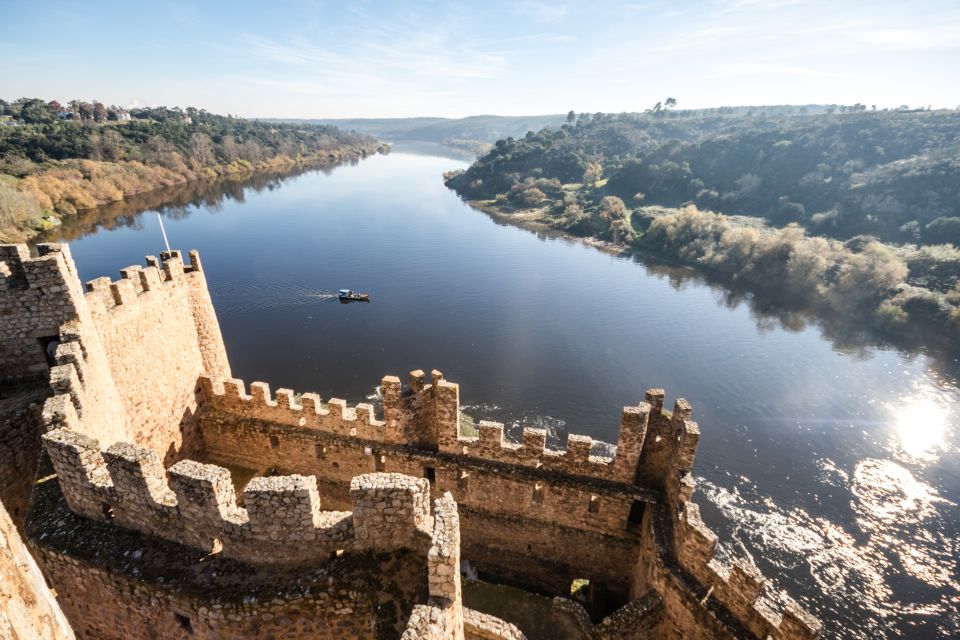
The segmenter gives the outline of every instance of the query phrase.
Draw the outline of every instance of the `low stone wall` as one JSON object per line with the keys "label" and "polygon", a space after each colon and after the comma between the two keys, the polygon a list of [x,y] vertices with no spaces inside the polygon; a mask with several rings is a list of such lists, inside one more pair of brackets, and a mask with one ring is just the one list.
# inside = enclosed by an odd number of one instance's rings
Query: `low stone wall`
{"label": "low stone wall", "polygon": [[33,485],[41,447],[40,435],[42,426],[41,406],[46,397],[51,393],[48,386],[38,384],[5,389],[0,400],[0,501],[6,508],[13,522],[19,526],[26,514]]}
{"label": "low stone wall", "polygon": [[425,548],[430,539],[429,482],[396,474],[376,474],[355,478],[350,488],[354,512],[322,511],[314,476],[256,477],[243,490],[244,507],[238,506],[229,470],[184,459],[165,471],[154,450],[118,442],[102,452],[95,441],[75,431],[61,427],[42,436],[67,503],[75,513],[204,550],[221,549],[224,556],[256,564],[319,562],[338,552],[372,549]]}
{"label": "low stone wall", "polygon": [[469,609],[464,609],[464,631],[466,640],[526,640],[524,634],[515,626],[496,617]]}

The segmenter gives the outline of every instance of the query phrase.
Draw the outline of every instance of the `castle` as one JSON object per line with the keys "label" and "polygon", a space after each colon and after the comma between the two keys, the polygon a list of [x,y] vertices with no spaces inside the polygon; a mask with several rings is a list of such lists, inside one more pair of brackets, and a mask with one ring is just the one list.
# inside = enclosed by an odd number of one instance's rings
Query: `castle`
{"label": "castle", "polygon": [[[754,566],[741,561],[725,567],[714,555],[718,537],[700,519],[691,471],[700,432],[685,399],[666,409],[662,389],[647,390],[644,400],[623,410],[615,456],[610,457],[589,437],[570,435],[562,452],[548,449],[544,430],[526,428],[519,444],[505,440],[503,424],[480,421],[478,436],[461,435],[458,385],[433,372],[413,371],[405,383],[391,375],[381,379],[382,414],[370,406],[234,380],[198,255],[170,251],[123,270],[118,281],[101,278],[81,286],[67,245],[43,244],[31,254],[24,245],[0,245],[0,379],[3,383],[0,465],[0,637],[65,639],[284,638],[520,639],[525,635],[515,625],[464,605],[461,566],[475,569],[483,578],[551,596],[579,622],[579,637],[808,640],[819,636],[819,622],[786,595],[774,590]],[[599,620],[567,597],[578,579],[605,593],[609,609]]]}

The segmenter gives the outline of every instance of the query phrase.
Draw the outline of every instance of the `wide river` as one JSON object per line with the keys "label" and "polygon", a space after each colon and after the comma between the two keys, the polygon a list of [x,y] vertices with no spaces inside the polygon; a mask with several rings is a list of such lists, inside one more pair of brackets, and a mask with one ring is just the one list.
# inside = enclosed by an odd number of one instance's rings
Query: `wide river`
{"label": "wide river", "polygon": [[[435,368],[460,385],[465,413],[506,422],[514,435],[526,424],[549,428],[554,447],[568,431],[615,443],[621,407],[640,401],[646,388],[665,387],[669,404],[680,395],[691,402],[702,433],[695,469],[704,519],[720,536],[724,556],[748,556],[824,621],[824,638],[960,638],[960,457],[957,444],[960,397],[953,363],[939,363],[926,356],[833,339],[817,326],[735,296],[685,270],[607,254],[576,241],[502,224],[466,205],[442,184],[441,172],[466,166],[461,160],[395,151],[357,164],[205,192],[190,205],[180,189],[160,196],[182,205],[164,210],[166,231],[173,247],[200,249],[235,376],[354,402],[373,396],[381,376]],[[83,280],[111,274],[163,249],[157,214],[108,210],[86,217],[84,226],[66,230]],[[330,294],[340,287],[369,291],[372,303],[341,305]]]}

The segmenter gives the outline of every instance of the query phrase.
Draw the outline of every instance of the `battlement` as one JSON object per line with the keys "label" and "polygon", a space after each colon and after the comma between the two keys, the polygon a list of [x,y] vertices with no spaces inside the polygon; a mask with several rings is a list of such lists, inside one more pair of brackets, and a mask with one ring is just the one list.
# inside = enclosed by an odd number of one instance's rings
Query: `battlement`
{"label": "battlement", "polygon": [[355,477],[351,485],[352,512],[322,511],[315,477],[297,475],[254,478],[245,486],[240,507],[228,469],[185,459],[165,471],[155,451],[120,442],[102,451],[95,440],[70,429],[58,428],[42,436],[70,510],[87,518],[102,521],[253,564],[296,564],[322,561],[344,551],[389,550],[402,548],[426,550],[431,540],[433,521],[429,506],[429,482],[399,474],[371,474]]}
{"label": "battlement", "polygon": [[684,506],[677,528],[678,543],[677,557],[682,567],[691,573],[708,591],[708,595],[720,603],[756,636],[773,640],[808,640],[818,637],[821,627],[820,623],[788,596],[779,593],[776,601],[766,594],[767,581],[754,565],[743,560],[737,560],[730,566],[725,566],[715,556],[718,537],[702,522],[698,505],[688,501]]}
{"label": "battlement", "polygon": [[161,259],[149,255],[145,259],[145,266],[132,265],[120,270],[120,279],[113,281],[107,277],[97,278],[86,283],[86,299],[93,308],[105,312],[114,311],[123,306],[133,304],[140,300],[142,296],[163,290],[164,286],[177,286],[183,283],[189,274],[203,273],[198,252],[194,250],[189,251],[189,263],[185,264],[179,249],[161,253]]}
{"label": "battlement", "polygon": [[699,436],[697,424],[689,420],[691,406],[683,399],[678,400],[672,413],[662,410],[662,401],[655,411],[647,401],[623,409],[616,453],[613,458],[595,453],[598,442],[588,436],[568,434],[565,451],[547,448],[545,430],[525,427],[520,444],[504,440],[504,424],[480,420],[478,436],[468,437],[459,434],[459,386],[444,379],[440,371],[432,371],[430,384],[425,382],[425,374],[418,370],[410,373],[410,386],[404,391],[397,376],[384,376],[380,388],[384,406],[382,419],[376,416],[372,405],[363,402],[350,408],[343,400],[332,398],[325,403],[314,393],[297,394],[288,389],[278,389],[274,398],[267,383],[253,381],[248,395],[243,381],[236,379],[218,380],[205,374],[200,379],[205,405],[232,415],[379,443],[400,444],[472,458],[633,485],[643,449],[651,414],[673,426],[673,434],[678,446],[677,467],[685,472],[691,468]]}
{"label": "battlement", "polygon": [[66,289],[77,276],[67,245],[53,244],[37,244],[37,257],[31,256],[29,248],[22,244],[0,244],[0,290],[37,289],[45,293],[58,293]]}

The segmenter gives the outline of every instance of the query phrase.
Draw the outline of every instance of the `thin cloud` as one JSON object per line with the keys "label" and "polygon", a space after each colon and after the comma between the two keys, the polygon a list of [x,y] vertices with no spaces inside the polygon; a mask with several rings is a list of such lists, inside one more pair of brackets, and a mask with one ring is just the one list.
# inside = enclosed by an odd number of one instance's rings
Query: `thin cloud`
{"label": "thin cloud", "polygon": [[735,63],[724,67],[717,72],[716,76],[723,77],[754,76],[761,75],[782,75],[816,77],[843,78],[848,76],[839,73],[810,68],[771,64],[757,63]]}
{"label": "thin cloud", "polygon": [[953,25],[898,28],[876,28],[850,32],[849,35],[866,43],[887,49],[906,50],[952,49],[960,48],[960,27]]}

